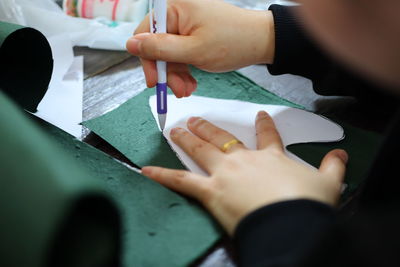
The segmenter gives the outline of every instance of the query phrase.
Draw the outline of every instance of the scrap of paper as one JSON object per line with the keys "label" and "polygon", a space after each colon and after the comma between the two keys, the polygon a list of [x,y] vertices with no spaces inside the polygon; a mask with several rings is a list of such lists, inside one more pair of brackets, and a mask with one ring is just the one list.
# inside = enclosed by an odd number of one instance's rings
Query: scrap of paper
{"label": "scrap of paper", "polygon": [[[245,146],[251,149],[256,149],[255,122],[255,118],[258,111],[263,110],[269,113],[272,117],[285,147],[292,144],[318,142],[330,142],[342,140],[344,137],[344,132],[342,127],[324,117],[300,109],[277,105],[265,105],[236,100],[227,100],[196,96],[192,96],[188,98],[180,99],[173,97],[168,97],[168,112],[166,125],[163,134],[172,148],[186,167],[193,172],[205,175],[205,173],[186,153],[173,142],[170,137],[170,130],[175,127],[179,127],[187,129],[186,124],[187,120],[193,116],[199,116],[211,122],[221,128],[228,131],[234,135],[245,144]],[[156,102],[156,96],[150,96],[149,102],[153,116],[157,119]],[[307,163],[288,151],[285,151],[289,156],[302,162],[308,165]]]}
{"label": "scrap of paper", "polygon": [[71,54],[72,64],[71,66],[69,56],[65,53],[61,53],[63,50],[58,51],[53,49],[55,61],[55,66],[49,88],[46,94],[38,106],[38,110],[35,115],[47,121],[69,133],[80,140],[82,133],[82,125],[79,124],[82,122],[83,96],[83,56],[73,58]]}

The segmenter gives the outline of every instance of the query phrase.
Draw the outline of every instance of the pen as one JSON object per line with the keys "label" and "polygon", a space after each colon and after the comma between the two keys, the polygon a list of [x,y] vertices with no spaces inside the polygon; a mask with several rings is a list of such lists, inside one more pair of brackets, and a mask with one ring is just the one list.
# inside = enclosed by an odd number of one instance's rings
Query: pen
{"label": "pen", "polygon": [[[157,102],[157,106],[158,120],[161,130],[163,131],[166,122],[167,110],[167,74],[166,69],[167,65],[165,61],[156,61],[158,77],[158,81],[156,86]],[[166,33],[167,13],[167,0],[153,0],[149,1],[150,32],[157,33]],[[154,19],[152,13],[152,6],[153,2],[154,1]]]}

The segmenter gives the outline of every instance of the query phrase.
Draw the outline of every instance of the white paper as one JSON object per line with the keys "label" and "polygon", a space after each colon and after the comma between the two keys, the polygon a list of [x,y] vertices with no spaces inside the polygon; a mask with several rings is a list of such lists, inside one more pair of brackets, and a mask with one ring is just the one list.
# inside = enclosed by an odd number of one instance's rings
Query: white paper
{"label": "white paper", "polygon": [[[54,58],[60,60],[59,64],[55,63],[52,79],[50,85],[46,94],[38,106],[38,111],[34,114],[39,117],[58,127],[79,139],[81,139],[82,133],[82,127],[80,124],[82,120],[83,90],[83,57],[81,56],[74,58],[72,64],[64,76],[63,74],[65,66],[67,65],[68,57],[67,55],[64,59],[62,56]],[[63,75],[61,79],[59,79],[60,75]]]}
{"label": "white paper", "polygon": [[[273,119],[285,147],[289,145],[298,143],[321,142],[327,142],[338,141],[344,138],[344,132],[341,126],[321,116],[299,109],[276,105],[264,105],[235,100],[226,100],[196,96],[178,99],[170,94],[168,100],[168,112],[166,124],[163,134],[184,165],[190,170],[198,174],[207,175],[182,149],[172,142],[169,133],[172,128],[179,127],[187,129],[186,123],[189,118],[193,116],[199,116],[209,121],[219,127],[228,131],[234,135],[246,145],[250,149],[256,149],[255,120],[257,113],[261,110],[268,112]],[[156,96],[151,96],[149,102],[153,116],[157,121],[156,100]],[[286,150],[288,156],[310,166],[293,154]]]}

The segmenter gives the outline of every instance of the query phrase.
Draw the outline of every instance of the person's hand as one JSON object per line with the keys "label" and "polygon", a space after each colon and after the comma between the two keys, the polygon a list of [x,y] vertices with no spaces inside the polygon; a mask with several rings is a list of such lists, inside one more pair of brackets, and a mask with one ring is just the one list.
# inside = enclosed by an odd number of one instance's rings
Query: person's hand
{"label": "person's hand", "polygon": [[194,117],[188,120],[188,127],[191,133],[183,129],[176,128],[171,131],[171,138],[208,173],[210,177],[205,177],[188,171],[167,169],[158,167],[143,167],[142,173],[152,179],[174,190],[192,197],[200,201],[216,218],[229,233],[233,234],[235,228],[241,219],[252,211],[265,205],[281,201],[295,199],[307,199],[319,201],[331,205],[335,205],[339,197],[348,157],[345,151],[337,149],[330,152],[323,159],[319,169],[314,169],[291,159],[285,155],[281,139],[270,116],[262,111],[256,117],[257,150],[248,150],[240,143],[232,145],[225,153],[221,151],[221,146],[236,138],[229,133],[200,118]]}
{"label": "person's hand", "polygon": [[190,73],[188,63],[203,70],[215,72],[222,72],[232,70],[252,64],[267,63],[272,63],[275,44],[273,18],[271,11],[258,11],[242,9],[219,0],[168,0],[167,34],[149,34],[149,19],[148,15],[137,28],[133,37],[129,39],[126,46],[128,51],[132,54],[140,57],[143,67],[148,87],[155,87],[157,80],[156,60],[168,61],[168,85],[177,97],[189,96],[196,89],[197,83]]}

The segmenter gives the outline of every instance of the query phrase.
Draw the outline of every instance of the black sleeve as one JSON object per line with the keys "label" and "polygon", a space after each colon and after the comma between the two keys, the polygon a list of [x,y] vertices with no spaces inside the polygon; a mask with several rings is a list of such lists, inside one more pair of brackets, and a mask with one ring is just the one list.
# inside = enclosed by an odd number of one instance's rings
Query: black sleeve
{"label": "black sleeve", "polygon": [[319,202],[308,200],[291,200],[268,205],[253,212],[242,220],[239,224],[235,232],[234,241],[238,256],[239,266],[261,266],[265,267],[272,266],[298,266],[303,261],[305,257],[332,224],[335,219],[335,213],[333,209],[327,205]]}
{"label": "black sleeve", "polygon": [[371,81],[365,79],[349,69],[345,64],[337,61],[322,49],[320,47],[307,32],[298,18],[294,13],[297,7],[288,7],[277,5],[271,5],[269,9],[272,11],[274,19],[275,37],[275,52],[273,64],[267,66],[270,73],[274,75],[286,74],[286,73],[298,75],[308,78],[312,81],[315,92],[321,95],[330,95],[353,96],[362,101],[375,100],[378,96],[384,98],[388,98],[383,90],[374,85]]}

